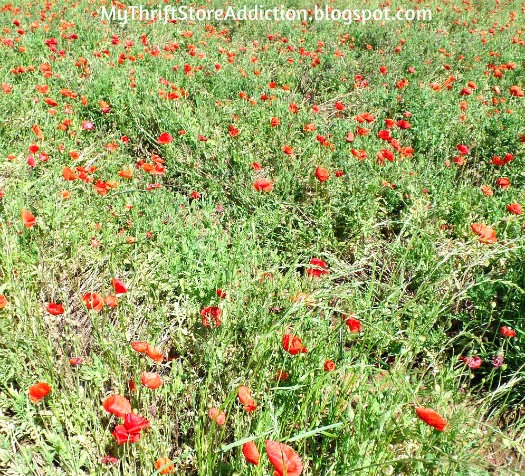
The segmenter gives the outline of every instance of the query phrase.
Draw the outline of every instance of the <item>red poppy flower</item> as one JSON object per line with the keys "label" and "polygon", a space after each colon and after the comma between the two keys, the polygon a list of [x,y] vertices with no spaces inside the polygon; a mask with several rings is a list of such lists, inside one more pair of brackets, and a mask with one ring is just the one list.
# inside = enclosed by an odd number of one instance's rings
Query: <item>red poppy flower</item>
{"label": "red poppy flower", "polygon": [[378,132],[377,137],[388,142],[389,142],[393,139],[391,135],[391,131],[389,130],[382,130]]}
{"label": "red poppy flower", "polygon": [[209,409],[208,415],[211,420],[216,422],[218,426],[222,426],[225,422],[226,418],[226,415],[224,411],[222,411],[215,407]]}
{"label": "red poppy flower", "polygon": [[227,297],[227,293],[221,289],[219,287],[217,290],[216,288],[216,293],[217,297],[222,298],[220,299],[225,299]]}
{"label": "red poppy flower", "polygon": [[8,303],[8,302],[7,298],[3,295],[0,294],[0,309],[2,309],[6,307]]}
{"label": "red poppy flower", "polygon": [[330,272],[326,269],[328,266],[328,264],[322,260],[318,258],[313,258],[310,260],[310,264],[315,266],[316,267],[309,268],[305,271],[309,276],[313,276],[318,277],[322,275],[328,274]]}
{"label": "red poppy flower", "polygon": [[300,457],[292,448],[284,444],[269,440],[265,441],[267,455],[274,468],[274,476],[299,476],[303,470],[303,465]]}
{"label": "red poppy flower", "polygon": [[112,285],[114,288],[115,292],[117,296],[127,293],[127,289],[123,281],[115,277],[112,281]]}
{"label": "red poppy flower", "polygon": [[163,383],[160,377],[157,373],[153,372],[141,372],[141,383],[148,388],[154,390],[160,387]]}
{"label": "red poppy flower", "polygon": [[306,125],[305,123],[304,130],[306,132],[312,132],[316,130],[317,128],[315,124],[311,123],[307,123]]}
{"label": "red poppy flower", "polygon": [[413,126],[408,121],[404,120],[398,120],[396,124],[399,128],[404,129],[409,129]]}
{"label": "red poppy flower", "polygon": [[172,135],[166,132],[162,132],[164,133],[161,133],[157,140],[161,144],[167,144],[172,142],[173,140],[173,139]]}
{"label": "red poppy flower", "polygon": [[90,293],[92,292],[85,294],[82,298],[85,304],[88,309],[92,309],[98,312],[102,310],[105,304],[104,300],[100,294],[96,293]]}
{"label": "red poppy flower", "polygon": [[222,314],[222,310],[216,306],[210,306],[201,310],[202,322],[205,327],[211,327],[209,318],[213,319],[214,327],[219,327],[222,323],[220,317]]}
{"label": "red poppy flower", "polygon": [[62,304],[50,303],[49,303],[46,308],[46,309],[50,314],[55,315],[60,315],[64,313],[64,309]]}
{"label": "red poppy flower", "polygon": [[488,185],[483,185],[482,187],[481,185],[481,190],[484,195],[488,196],[492,196],[494,193],[494,192],[491,187],[487,186]]}
{"label": "red poppy flower", "polygon": [[476,370],[474,369],[478,369],[483,363],[483,360],[478,356],[470,356],[466,357],[464,356],[460,356],[459,359],[461,361],[471,369]]}
{"label": "red poppy flower", "polygon": [[511,328],[507,326],[503,326],[500,328],[500,332],[503,336],[511,338],[516,336],[516,331]]}
{"label": "red poppy flower", "polygon": [[299,337],[289,334],[285,334],[282,338],[282,345],[283,349],[292,355],[296,355],[300,353],[306,353],[307,351]]}
{"label": "red poppy flower", "polygon": [[506,177],[501,177],[496,180],[496,184],[501,188],[505,190],[509,188],[511,183],[510,184],[510,180]]}
{"label": "red poppy flower", "polygon": [[76,180],[78,177],[76,173],[71,169],[68,167],[64,167],[62,171],[62,175],[64,179],[64,180],[69,181]]}
{"label": "red poppy flower", "polygon": [[293,155],[294,151],[292,147],[288,145],[285,145],[281,147],[281,149],[285,154],[289,155]]}
{"label": "red poppy flower", "polygon": [[240,134],[240,130],[234,126],[232,125],[230,125],[228,129],[229,130],[229,134],[231,137],[235,137]]}
{"label": "red poppy flower", "polygon": [[509,91],[512,96],[519,97],[523,97],[525,94],[523,90],[520,86],[514,85],[515,86],[511,86]]}
{"label": "red poppy flower", "polygon": [[418,407],[416,411],[418,417],[427,424],[432,427],[439,431],[444,431],[447,424],[447,420],[440,416],[437,412],[432,409],[428,408],[424,408]]}
{"label": "red poppy flower", "polygon": [[508,204],[506,207],[509,212],[516,215],[522,215],[523,213],[523,208],[521,204],[517,203],[511,203],[513,204]]}
{"label": "red poppy flower", "polygon": [[345,321],[345,323],[348,327],[351,333],[359,333],[361,330],[361,322],[357,319],[352,316],[349,316]]}
{"label": "red poppy flower", "polygon": [[118,173],[119,176],[123,178],[131,179],[133,176],[133,172],[129,170],[120,170]]}
{"label": "red poppy flower", "polygon": [[332,361],[327,359],[324,365],[324,370],[328,372],[328,371],[332,371],[336,369],[336,364]]}
{"label": "red poppy flower", "polygon": [[48,384],[44,382],[38,382],[30,387],[28,393],[30,399],[33,403],[37,403],[45,397],[51,392],[52,387]]}
{"label": "red poppy flower", "polygon": [[153,361],[158,362],[162,362],[163,360],[163,356],[157,348],[153,346],[149,345],[148,346],[145,352]]}
{"label": "red poppy flower", "polygon": [[172,472],[175,468],[172,462],[169,458],[163,457],[156,459],[154,466],[158,472],[159,470],[159,474],[168,474]]}
{"label": "red poppy flower", "polygon": [[117,306],[118,302],[118,300],[116,296],[114,295],[108,295],[104,300],[105,304],[110,308],[114,308]]}
{"label": "red poppy flower", "polygon": [[76,367],[82,364],[83,360],[81,357],[73,357],[69,359],[69,362],[71,366]]}
{"label": "red poppy flower", "polygon": [[124,426],[129,434],[134,434],[138,433],[144,429],[150,427],[150,421],[132,412],[124,415]]}
{"label": "red poppy flower", "polygon": [[275,380],[280,381],[285,381],[289,379],[289,373],[283,370],[279,370],[276,374],[275,376]]}
{"label": "red poppy flower", "polygon": [[257,407],[255,400],[251,396],[251,390],[245,386],[241,386],[238,391],[238,398],[240,402],[244,405],[244,409],[248,412],[254,411]]}
{"label": "red poppy flower", "polygon": [[110,455],[105,455],[101,460],[101,464],[106,464],[106,465],[110,464],[114,464],[118,462],[118,458],[114,457]]}
{"label": "red poppy flower", "polygon": [[134,341],[130,344],[132,348],[132,349],[140,353],[145,353],[148,349],[149,346],[147,342],[139,341]]}
{"label": "red poppy flower", "polygon": [[315,174],[317,178],[320,182],[323,182],[329,179],[329,175],[328,171],[325,168],[318,166],[315,171]]}
{"label": "red poppy flower", "polygon": [[254,442],[255,441],[249,441],[243,445],[242,450],[244,456],[247,462],[248,462],[254,465],[258,465],[260,460],[260,454]]}
{"label": "red poppy flower", "polygon": [[103,401],[102,405],[107,412],[112,414],[118,417],[123,417],[127,414],[132,413],[132,408],[130,403],[124,396],[117,394],[106,397]]}
{"label": "red poppy flower", "polygon": [[23,222],[24,227],[29,228],[33,227],[36,223],[36,220],[33,214],[29,211],[25,209],[22,209],[21,213],[21,217]]}
{"label": "red poppy flower", "polygon": [[458,144],[457,146],[457,150],[458,150],[460,154],[464,155],[468,155],[470,152],[469,148],[466,145],[462,144]]}
{"label": "red poppy flower", "polygon": [[264,178],[261,178],[256,181],[255,181],[253,185],[256,191],[260,192],[262,191],[266,192],[270,192],[273,188],[273,184],[269,180]]}
{"label": "red poppy flower", "polygon": [[491,227],[487,225],[480,223],[475,223],[471,225],[471,230],[479,236],[479,241],[486,244],[492,244],[497,242],[496,231]]}
{"label": "red poppy flower", "polygon": [[126,429],[125,425],[121,424],[122,425],[117,425],[114,429],[112,433],[116,440],[118,445],[121,445],[125,443],[134,443],[140,440],[140,432],[131,434]]}

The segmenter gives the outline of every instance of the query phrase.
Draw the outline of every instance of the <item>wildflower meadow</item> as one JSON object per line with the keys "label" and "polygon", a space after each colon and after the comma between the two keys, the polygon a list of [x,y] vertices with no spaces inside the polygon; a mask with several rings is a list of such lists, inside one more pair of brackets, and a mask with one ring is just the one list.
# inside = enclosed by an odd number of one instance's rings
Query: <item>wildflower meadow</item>
{"label": "wildflower meadow", "polygon": [[8,476],[157,475],[283,476],[352,475],[525,475],[525,3],[521,0],[377,0],[272,3],[210,0],[201,4],[163,1],[129,5],[116,0],[0,0],[0,474]]}

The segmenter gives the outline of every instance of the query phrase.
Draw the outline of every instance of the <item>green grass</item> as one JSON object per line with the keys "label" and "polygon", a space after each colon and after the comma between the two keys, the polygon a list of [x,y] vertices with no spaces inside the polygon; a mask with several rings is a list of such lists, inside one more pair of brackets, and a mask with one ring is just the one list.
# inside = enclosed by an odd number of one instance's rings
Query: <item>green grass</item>
{"label": "green grass", "polygon": [[[461,475],[522,474],[524,467],[525,215],[510,215],[507,204],[525,202],[525,98],[511,95],[511,86],[525,87],[524,7],[519,3],[393,2],[397,7],[433,9],[434,19],[430,22],[347,25],[332,23],[227,22],[102,24],[94,15],[99,2],[14,3],[1,7],[0,90],[0,292],[8,301],[0,313],[0,473],[8,475],[154,475],[157,458],[169,457],[178,475],[266,475],[274,472],[263,451],[265,438],[287,443],[302,457],[305,475]],[[111,432],[122,420],[103,411],[102,400],[114,392],[128,397],[135,411],[152,422],[139,441],[118,446]],[[381,164],[375,154],[392,146],[376,136],[387,119],[410,121],[411,129],[390,128],[400,147],[414,151]],[[81,297],[90,292],[112,296],[115,276],[129,288],[114,308],[88,310]],[[415,407],[432,407],[449,421],[445,431],[437,432],[417,418]],[[309,351],[294,357],[283,350],[281,340],[286,332],[299,336]],[[259,467],[247,465],[240,446],[253,436],[262,455]],[[132,350],[132,341],[146,341],[164,353],[160,364]],[[52,385],[52,392],[36,405],[28,399],[28,387],[41,380]],[[482,244],[470,227],[481,222],[496,229],[497,243]],[[221,307],[221,326],[204,328],[200,311],[207,306]],[[241,384],[250,387],[258,408],[247,414],[236,397]],[[92,167],[91,181],[62,179],[63,167]],[[141,371],[159,372],[164,384],[155,391],[140,385]],[[164,159],[165,172],[154,176],[136,165],[140,160],[152,164],[152,153]],[[330,273],[314,278],[306,272],[313,257],[326,261]],[[212,406],[226,411],[226,424],[220,427],[207,417]],[[362,323],[361,332],[352,334],[342,318],[353,313]],[[454,163],[458,143],[471,148],[464,165]],[[257,192],[252,184],[261,177],[274,183],[271,192]],[[37,225],[25,229],[21,219],[22,208],[33,212]],[[459,357],[480,356],[483,365],[471,370]],[[55,317],[45,310],[48,303],[62,303],[66,312]],[[512,153],[515,159],[503,166],[492,165],[491,158]],[[26,164],[31,144],[39,145],[35,168]],[[331,177],[321,184],[314,175],[318,166],[326,168]],[[114,182],[103,196],[94,189],[96,181]],[[359,125],[355,117],[370,112],[376,121]],[[470,96],[459,95],[470,80],[477,85]],[[157,142],[162,131],[175,138],[169,145]],[[500,327],[514,328],[517,337],[503,337]],[[350,150],[366,150],[368,157],[359,161]],[[495,181],[506,176],[512,185],[504,190]],[[56,54],[44,44],[50,38],[57,39]],[[491,359],[504,354],[503,366],[494,367]],[[334,372],[323,371],[327,359],[336,363]],[[281,369],[290,375],[285,382],[274,378]],[[363,1],[357,7],[376,8],[379,2]],[[102,464],[105,455],[118,457],[118,463]],[[495,194],[485,197],[480,186],[489,185]],[[344,141],[348,131],[356,132],[353,144]],[[233,138],[227,131],[231,124],[241,131]],[[82,365],[71,366],[70,357],[82,357]],[[133,170],[133,178],[120,177],[120,170]],[[102,113],[99,101],[108,102],[111,111]],[[294,298],[300,291],[310,296],[306,302]],[[294,148],[291,157],[281,150],[286,144]],[[94,130],[82,130],[83,121],[92,122]],[[53,76],[46,78],[44,64],[50,64]],[[280,118],[280,126],[270,127],[271,117]],[[33,133],[34,124],[42,130],[43,140]],[[324,136],[333,146],[323,146],[317,136]],[[371,129],[367,135],[358,135],[357,127]],[[225,300],[216,295],[218,287],[228,294]],[[161,97],[178,91],[178,100]]]}

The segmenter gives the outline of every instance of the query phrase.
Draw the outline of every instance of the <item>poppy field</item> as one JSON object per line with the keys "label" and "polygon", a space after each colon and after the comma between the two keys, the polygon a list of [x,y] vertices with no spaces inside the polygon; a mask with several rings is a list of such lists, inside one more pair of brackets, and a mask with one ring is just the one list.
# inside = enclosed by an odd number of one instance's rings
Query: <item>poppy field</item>
{"label": "poppy field", "polygon": [[[0,475],[277,475],[516,475],[525,473],[525,2],[517,0],[359,0],[351,8],[431,10],[432,18],[418,21],[291,21],[106,19],[100,8],[123,13],[132,7],[118,1],[3,1],[0,13]],[[210,0],[203,8],[260,4]],[[286,7],[312,9],[315,4],[296,0]],[[350,8],[344,1],[333,0],[328,9]]]}

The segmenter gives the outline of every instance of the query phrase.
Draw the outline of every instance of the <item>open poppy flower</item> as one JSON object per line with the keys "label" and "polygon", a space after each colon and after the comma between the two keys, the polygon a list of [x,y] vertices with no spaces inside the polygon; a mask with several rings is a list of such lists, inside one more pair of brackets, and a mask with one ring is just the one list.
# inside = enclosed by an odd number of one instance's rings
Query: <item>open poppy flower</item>
{"label": "open poppy flower", "polygon": [[319,167],[316,168],[315,173],[316,178],[321,182],[323,182],[329,179],[329,172],[324,168],[319,166]]}
{"label": "open poppy flower", "polygon": [[506,177],[501,177],[496,180],[496,185],[498,185],[501,189],[505,190],[509,188],[511,184],[510,180]]}
{"label": "open poppy flower", "polygon": [[90,292],[91,293],[86,293],[82,298],[85,304],[88,309],[92,309],[98,312],[102,310],[105,304],[103,297],[99,294]]}
{"label": "open poppy flower", "polygon": [[156,470],[159,471],[159,474],[168,474],[172,472],[175,468],[172,462],[169,458],[163,457],[161,457],[156,460],[154,465]]}
{"label": "open poppy flower", "polygon": [[512,204],[508,204],[506,207],[510,214],[521,215],[523,214],[523,208],[521,204],[517,203],[511,203]]}
{"label": "open poppy flower", "polygon": [[255,400],[251,397],[251,391],[248,387],[244,386],[241,386],[238,391],[238,397],[239,401],[243,404],[246,411],[250,412],[254,411],[257,407]]}
{"label": "open poppy flower", "polygon": [[0,295],[0,309],[2,309],[6,307],[8,303],[8,302],[7,298],[3,295]]}
{"label": "open poppy flower", "polygon": [[462,144],[458,144],[457,146],[457,150],[458,150],[460,154],[464,155],[468,155],[470,152],[470,150],[466,145]]}
{"label": "open poppy flower", "polygon": [[107,306],[110,308],[115,308],[118,304],[118,300],[116,296],[114,295],[108,295],[104,300],[106,306]]}
{"label": "open poppy flower", "polygon": [[331,360],[326,360],[324,366],[324,370],[327,372],[332,371],[336,369],[336,364]]}
{"label": "open poppy flower", "polygon": [[166,132],[164,132],[159,135],[158,139],[157,139],[160,144],[167,144],[172,142],[173,140],[173,139],[172,135]]}
{"label": "open poppy flower", "polygon": [[471,225],[471,230],[479,236],[479,242],[487,244],[492,244],[497,242],[496,231],[491,227],[487,225],[480,223],[475,223]]}
{"label": "open poppy flower", "polygon": [[447,424],[447,420],[442,417],[434,409],[418,407],[416,411],[418,417],[427,424],[432,427],[439,431],[444,431]]}
{"label": "open poppy flower", "polygon": [[118,297],[123,294],[127,293],[127,289],[123,281],[117,278],[114,278],[111,282],[117,296]]}
{"label": "open poppy flower", "polygon": [[242,451],[244,456],[246,460],[246,461],[254,465],[258,465],[260,460],[260,454],[253,440],[243,444]]}
{"label": "open poppy flower", "polygon": [[33,403],[37,403],[40,401],[50,393],[52,388],[50,385],[44,382],[38,382],[30,387],[28,393],[30,399]]}
{"label": "open poppy flower", "polygon": [[482,193],[486,196],[492,196],[494,193],[493,189],[489,186],[485,185],[482,185],[481,188]]}
{"label": "open poppy flower", "polygon": [[82,364],[83,360],[81,357],[71,357],[69,360],[70,365],[74,367],[76,367]]}
{"label": "open poppy flower", "polygon": [[25,228],[31,228],[36,224],[36,220],[33,214],[29,211],[25,209],[22,209],[21,214],[22,221]]}
{"label": "open poppy flower", "polygon": [[127,414],[132,413],[132,408],[130,403],[124,396],[117,394],[111,395],[105,398],[102,403],[103,408],[108,412],[118,417],[123,417]]}
{"label": "open poppy flower", "polygon": [[105,455],[101,460],[101,464],[109,465],[110,464],[115,464],[118,462],[118,458],[114,457],[110,455]]}
{"label": "open poppy flower", "polygon": [[124,423],[120,425],[117,425],[112,433],[116,440],[118,445],[120,445],[129,442],[136,442],[140,440],[142,430],[146,428],[150,427],[150,421],[134,413],[129,413],[124,416]]}
{"label": "open poppy flower", "polygon": [[500,332],[503,336],[512,338],[516,336],[516,331],[511,328],[507,326],[503,326],[500,328]]}
{"label": "open poppy flower", "polygon": [[483,363],[483,360],[478,356],[460,356],[459,359],[461,361],[471,369],[474,370],[478,369]]}
{"label": "open poppy flower", "polygon": [[160,387],[163,383],[160,377],[157,373],[153,372],[142,372],[141,375],[141,383],[148,388],[154,390]]}
{"label": "open poppy flower", "polygon": [[64,313],[64,309],[62,304],[50,303],[49,303],[46,308],[46,309],[50,314],[55,315],[60,315]]}
{"label": "open poppy flower", "polygon": [[140,353],[146,353],[148,349],[149,345],[147,342],[139,341],[134,341],[130,344],[132,348],[132,349]]}
{"label": "open poppy flower", "polygon": [[145,352],[153,361],[158,362],[162,362],[164,358],[162,354],[156,347],[149,345],[148,346]]}
{"label": "open poppy flower", "polygon": [[345,323],[348,327],[351,333],[357,333],[361,332],[361,327],[362,329],[361,323],[359,320],[352,316],[349,317],[345,319]]}
{"label": "open poppy flower", "polygon": [[307,268],[306,273],[310,276],[320,277],[322,275],[328,274],[329,272],[327,268],[328,264],[322,260],[318,258],[312,258],[310,261],[311,266],[312,265],[316,267]]}
{"label": "open poppy flower", "polygon": [[303,466],[301,458],[299,456],[292,448],[285,444],[270,440],[265,440],[266,451],[269,459],[274,468],[274,476],[299,476],[303,470]]}
{"label": "open poppy flower", "polygon": [[266,192],[270,192],[273,188],[273,184],[269,180],[264,178],[261,178],[256,181],[255,181],[253,185],[256,191],[260,192],[262,191]]}
{"label": "open poppy flower", "polygon": [[212,326],[209,319],[213,319],[213,327],[219,327],[222,323],[220,317],[222,314],[222,310],[216,306],[208,306],[200,311],[202,318],[202,322],[203,326],[208,328]]}
{"label": "open poppy flower", "polygon": [[296,355],[300,353],[306,353],[307,351],[299,337],[289,334],[285,334],[282,338],[282,343],[283,349],[292,355]]}
{"label": "open poppy flower", "polygon": [[113,431],[112,434],[115,438],[119,446],[125,443],[133,443],[139,441],[141,436],[140,432],[136,433],[129,433],[126,428],[125,425],[121,424],[116,426]]}
{"label": "open poppy flower", "polygon": [[150,422],[145,418],[141,416],[131,412],[124,416],[124,425],[127,431],[132,434],[137,433],[141,431],[146,428],[150,427]]}
{"label": "open poppy flower", "polygon": [[62,171],[62,175],[64,179],[64,180],[69,181],[76,180],[78,177],[76,173],[71,169],[68,167],[64,167]]}

